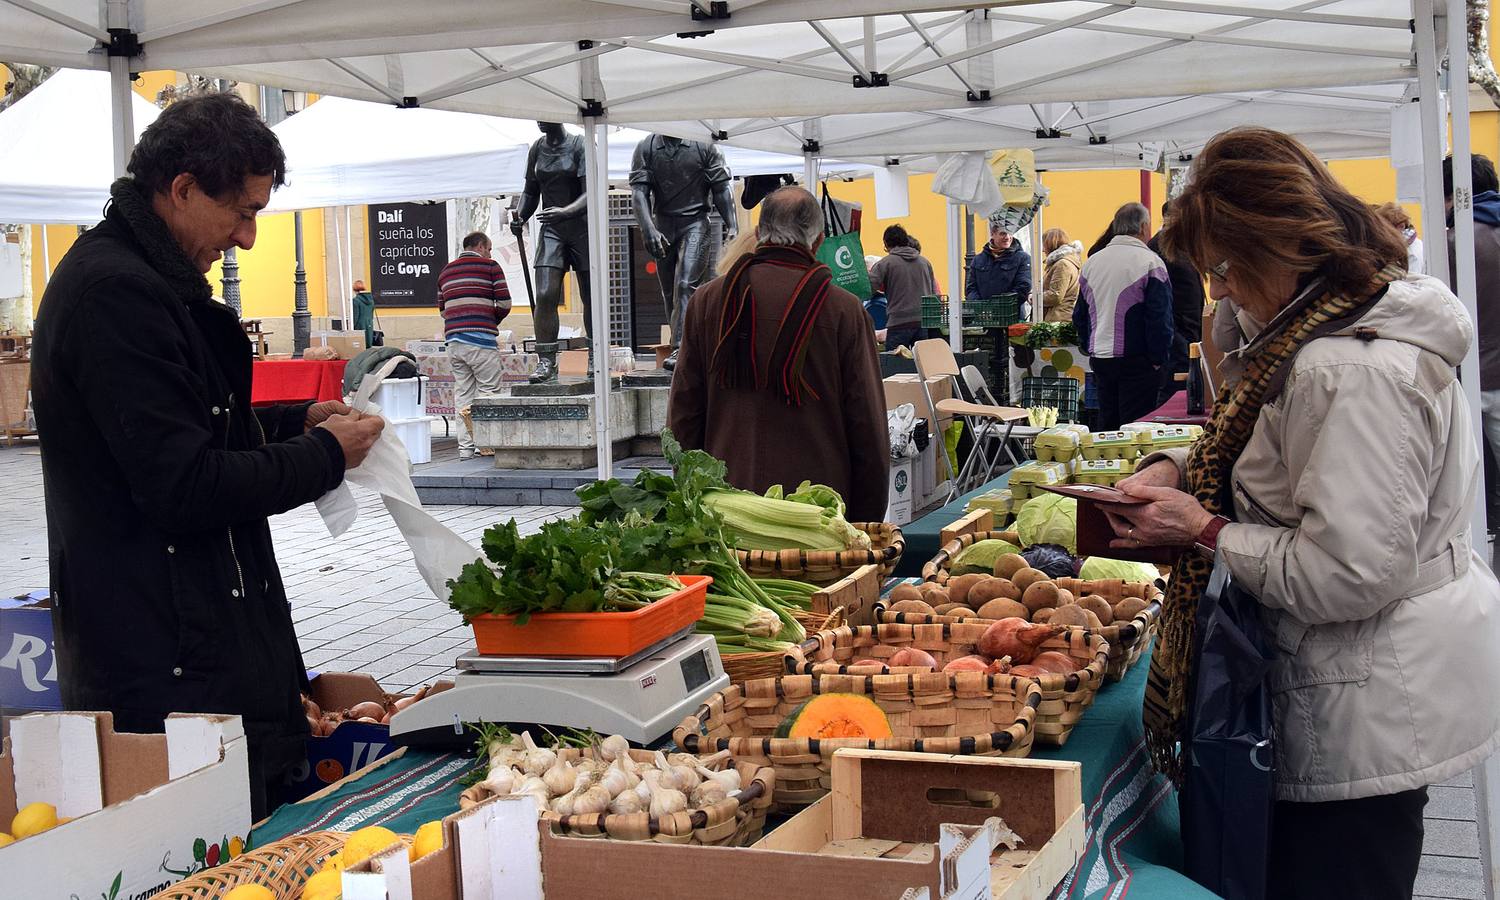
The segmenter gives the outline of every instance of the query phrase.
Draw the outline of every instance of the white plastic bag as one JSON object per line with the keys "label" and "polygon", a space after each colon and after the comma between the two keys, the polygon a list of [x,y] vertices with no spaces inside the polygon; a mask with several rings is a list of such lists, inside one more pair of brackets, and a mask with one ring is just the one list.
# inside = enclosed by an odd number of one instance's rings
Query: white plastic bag
{"label": "white plastic bag", "polygon": [[[406,450],[392,429],[386,428],[359,467],[345,471],[345,481],[315,502],[331,536],[338,538],[356,521],[360,509],[348,486],[351,482],[378,493],[412,552],[418,571],[437,599],[445,601],[447,594],[446,581],[459,576],[463,566],[481,557],[481,552],[423,510],[410,476],[410,463]],[[361,413],[379,414],[379,407],[370,402],[370,394],[401,360],[397,358],[365,376],[349,405]]]}
{"label": "white plastic bag", "polygon": [[915,405],[908,403],[903,403],[887,412],[890,453],[893,460],[913,459],[919,456],[919,452],[915,444],[914,435],[917,419]]}

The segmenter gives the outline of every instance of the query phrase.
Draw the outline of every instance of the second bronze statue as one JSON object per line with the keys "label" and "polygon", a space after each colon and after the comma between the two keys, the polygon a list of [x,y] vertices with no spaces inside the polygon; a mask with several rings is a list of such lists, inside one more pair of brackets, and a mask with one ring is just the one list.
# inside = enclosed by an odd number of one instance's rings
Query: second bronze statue
{"label": "second bronze statue", "polygon": [[510,226],[518,236],[534,213],[540,224],[534,263],[536,281],[533,312],[539,368],[530,380],[534,383],[556,382],[560,306],[562,301],[564,273],[570,268],[574,271],[584,312],[585,331],[592,338],[586,198],[586,168],[584,144],[580,136],[567,133],[560,123],[537,122],[543,136],[532,145],[528,157],[520,210]]}
{"label": "second bronze statue", "polygon": [[653,133],[636,145],[630,177],[635,215],[646,248],[658,262],[657,271],[670,324],[673,352],[666,362],[667,370],[675,367],[686,307],[694,291],[712,277],[718,251],[708,214],[715,209],[723,220],[724,242],[732,238],[737,230],[730,172],[716,146]]}

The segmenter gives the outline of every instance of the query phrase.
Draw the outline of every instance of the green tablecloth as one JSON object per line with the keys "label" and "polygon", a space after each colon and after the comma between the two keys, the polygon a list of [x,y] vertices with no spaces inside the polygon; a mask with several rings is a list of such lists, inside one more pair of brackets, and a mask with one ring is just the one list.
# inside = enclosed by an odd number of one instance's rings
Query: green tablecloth
{"label": "green tablecloth", "polygon": [[935,555],[940,548],[939,537],[941,530],[963,516],[968,500],[988,490],[1003,488],[1008,485],[1009,476],[1009,472],[971,492],[962,495],[947,505],[902,527],[902,533],[905,540],[905,549],[893,575],[899,577],[919,577],[923,565]]}

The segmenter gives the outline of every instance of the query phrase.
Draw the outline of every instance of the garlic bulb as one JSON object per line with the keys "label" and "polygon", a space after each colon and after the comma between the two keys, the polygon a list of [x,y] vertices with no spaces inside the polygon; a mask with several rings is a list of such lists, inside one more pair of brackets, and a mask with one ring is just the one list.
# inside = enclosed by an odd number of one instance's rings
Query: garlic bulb
{"label": "garlic bulb", "polygon": [[520,779],[515,770],[508,768],[492,768],[485,779],[478,786],[484,788],[492,794],[504,796],[510,794]]}
{"label": "garlic bulb", "polygon": [[633,788],[640,782],[641,778],[636,769],[633,765],[627,765],[627,757],[618,757],[613,764],[613,769],[625,776],[627,788]]}
{"label": "garlic bulb", "polygon": [[574,766],[580,773],[590,775],[601,774],[608,767],[608,763],[598,759],[590,757],[583,757],[576,762]]}
{"label": "garlic bulb", "polygon": [[600,742],[599,751],[601,758],[608,762],[612,762],[623,756],[628,758],[629,752],[629,743],[622,735],[612,735],[605,738]]}
{"label": "garlic bulb", "polygon": [[649,810],[653,817],[659,818],[685,810],[687,806],[687,798],[682,792],[669,788],[657,786],[653,783],[647,782],[651,795]]}
{"label": "garlic bulb", "polygon": [[542,777],[550,794],[554,796],[563,795],[571,792],[576,786],[579,774],[577,770],[565,760],[558,760]]}
{"label": "garlic bulb", "polygon": [[540,793],[544,801],[550,798],[550,793],[544,780],[537,776],[526,775],[517,779],[517,783],[512,788],[512,794],[535,793]]}
{"label": "garlic bulb", "polygon": [[695,770],[707,781],[716,782],[723,786],[726,792],[738,790],[741,786],[741,778],[739,773],[735,768],[730,768],[720,771],[712,771],[700,766]]}
{"label": "garlic bulb", "polygon": [[625,772],[611,765],[599,778],[598,783],[608,794],[611,799],[622,792],[630,789],[629,777]]}
{"label": "garlic bulb", "polygon": [[549,807],[549,800],[545,786],[538,781],[538,785],[535,789],[523,791],[516,791],[512,796],[526,796],[532,798],[536,804],[539,811],[546,811]]}
{"label": "garlic bulb", "polygon": [[[694,769],[686,766],[679,766],[673,765],[669,774],[675,788],[681,792],[687,793],[699,785],[702,780]],[[664,776],[664,784],[668,776]]]}
{"label": "garlic bulb", "polygon": [[573,814],[576,797],[574,792],[569,792],[552,800],[549,806],[552,812],[565,816]]}
{"label": "garlic bulb", "polygon": [[645,809],[650,799],[643,799],[635,790],[626,790],[614,798],[610,805],[609,810],[612,814],[621,815],[638,813]]}
{"label": "garlic bulb", "polygon": [[573,807],[573,815],[586,815],[604,813],[609,809],[613,798],[608,794],[602,784],[594,784],[577,794]]}
{"label": "garlic bulb", "polygon": [[689,798],[692,809],[700,809],[711,806],[726,799],[729,791],[721,783],[709,780],[702,783],[692,790]]}
{"label": "garlic bulb", "polygon": [[685,766],[691,768],[695,767],[699,764],[700,760],[692,754],[679,752],[670,754],[667,758],[668,763],[672,766]]}

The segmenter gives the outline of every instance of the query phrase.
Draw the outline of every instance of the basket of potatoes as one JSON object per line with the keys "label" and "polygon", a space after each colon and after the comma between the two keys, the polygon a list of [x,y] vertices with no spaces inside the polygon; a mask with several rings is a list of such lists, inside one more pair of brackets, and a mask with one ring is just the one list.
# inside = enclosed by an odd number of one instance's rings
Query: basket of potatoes
{"label": "basket of potatoes", "polygon": [[978,620],[988,622],[1017,616],[1030,622],[1066,625],[1095,631],[1110,645],[1107,680],[1119,681],[1151,642],[1160,613],[1161,590],[1155,583],[1052,577],[1030,566],[1019,553],[1002,553],[995,558],[988,574],[974,571],[971,563],[963,574],[953,574],[952,561],[974,544],[984,541],[1019,543],[1014,533],[993,531],[963,534],[948,543],[924,567],[922,584],[900,584],[874,607],[874,622],[883,623],[928,624]]}
{"label": "basket of potatoes", "polygon": [[1034,680],[1042,693],[1033,726],[1036,742],[1061,747],[1104,682],[1109,644],[1097,634],[1086,630],[1028,624],[1014,619],[988,623],[976,619],[950,624],[886,624],[842,627],[820,631],[787,652],[784,664],[789,675],[916,675],[933,672],[983,672],[992,677],[1012,676]]}

